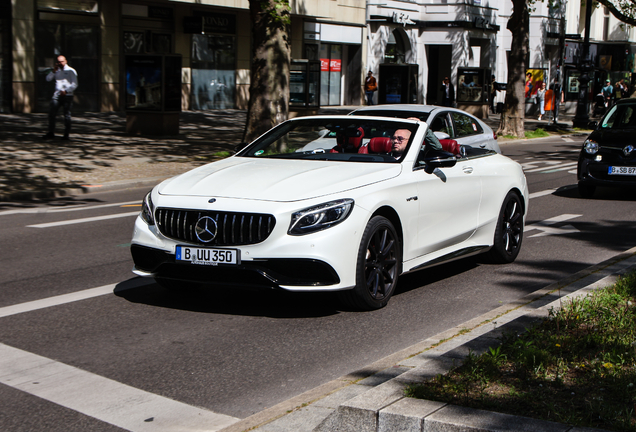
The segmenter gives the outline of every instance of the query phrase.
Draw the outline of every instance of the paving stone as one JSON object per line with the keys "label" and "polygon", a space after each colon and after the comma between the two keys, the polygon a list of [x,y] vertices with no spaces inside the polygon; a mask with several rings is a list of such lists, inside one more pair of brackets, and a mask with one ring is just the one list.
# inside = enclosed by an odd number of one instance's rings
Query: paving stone
{"label": "paving stone", "polygon": [[423,432],[425,418],[446,405],[445,403],[411,398],[404,398],[390,405],[379,412],[378,421],[378,432]]}
{"label": "paving stone", "polygon": [[447,405],[425,418],[424,432],[514,432],[567,432],[572,426],[553,422],[531,419],[529,418],[451,405]]}

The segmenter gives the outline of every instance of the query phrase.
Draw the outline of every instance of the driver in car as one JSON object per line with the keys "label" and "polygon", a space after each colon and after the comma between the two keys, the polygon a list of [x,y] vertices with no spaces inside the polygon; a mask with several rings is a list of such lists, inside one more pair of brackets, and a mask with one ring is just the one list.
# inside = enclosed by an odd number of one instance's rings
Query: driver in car
{"label": "driver in car", "polygon": [[[397,129],[391,137],[391,144],[392,148],[391,155],[397,159],[401,157],[405,150],[411,133],[408,129]],[[426,152],[430,150],[443,150],[441,143],[437,137],[429,127],[426,133],[422,150]],[[418,118],[410,118],[408,119],[420,121]]]}
{"label": "driver in car", "polygon": [[408,141],[411,135],[411,131],[404,129],[397,129],[393,134],[390,139],[391,139],[391,154],[394,158],[399,159],[405,151]]}

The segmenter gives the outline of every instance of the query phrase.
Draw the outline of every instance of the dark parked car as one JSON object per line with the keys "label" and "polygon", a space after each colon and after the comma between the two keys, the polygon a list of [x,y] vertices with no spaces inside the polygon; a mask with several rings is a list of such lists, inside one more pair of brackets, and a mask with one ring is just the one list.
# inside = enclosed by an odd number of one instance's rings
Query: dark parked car
{"label": "dark parked car", "polygon": [[577,174],[579,192],[584,197],[591,197],[594,193],[597,186],[636,186],[636,98],[620,99],[598,123],[593,122],[589,125],[595,129],[588,137],[584,143],[579,158]]}

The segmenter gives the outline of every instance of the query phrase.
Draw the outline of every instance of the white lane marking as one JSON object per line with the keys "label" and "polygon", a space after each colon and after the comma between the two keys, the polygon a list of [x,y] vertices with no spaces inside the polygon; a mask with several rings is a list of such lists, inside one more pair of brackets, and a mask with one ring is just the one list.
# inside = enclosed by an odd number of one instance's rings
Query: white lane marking
{"label": "white lane marking", "polygon": [[27,227],[38,228],[46,228],[66,225],[82,223],[111,219],[132,216],[136,216],[140,214],[139,210],[134,212],[122,213],[118,214],[108,215],[93,217],[77,219],[46,223],[30,225],[27,225]]}
{"label": "white lane marking", "polygon": [[17,389],[132,432],[215,431],[225,428],[239,421],[240,419],[199,408],[153,394],[47,358],[2,344],[0,344],[0,382]]}
{"label": "white lane marking", "polygon": [[89,210],[121,206],[125,206],[137,204],[141,204],[141,201],[138,200],[134,201],[130,201],[126,202],[96,205],[91,206],[85,205],[72,206],[59,208],[42,207],[27,209],[20,209],[1,211],[0,216],[15,214],[41,214],[50,213],[67,212],[85,210]]}
{"label": "white lane marking", "polygon": [[46,298],[0,308],[0,318],[12,315],[31,311],[82,300],[112,293],[117,284],[112,284],[103,286],[66,294]]}
{"label": "white lane marking", "polygon": [[568,169],[573,166],[574,166],[579,162],[571,162],[563,163],[559,164],[558,162],[550,163],[545,162],[549,165],[543,167],[528,169],[524,169],[524,172],[527,173],[537,172],[541,171],[554,170],[558,168]]}
{"label": "white lane marking", "polygon": [[571,225],[567,225],[560,227],[552,227],[552,225],[582,216],[583,215],[569,214],[564,214],[530,225],[525,226],[525,232],[533,230],[538,230],[542,232],[529,236],[530,238],[551,235],[560,235],[581,232]]}
{"label": "white lane marking", "polygon": [[553,194],[556,190],[557,189],[548,189],[550,190],[546,190],[533,193],[529,194],[529,199],[531,199],[547,195]]}

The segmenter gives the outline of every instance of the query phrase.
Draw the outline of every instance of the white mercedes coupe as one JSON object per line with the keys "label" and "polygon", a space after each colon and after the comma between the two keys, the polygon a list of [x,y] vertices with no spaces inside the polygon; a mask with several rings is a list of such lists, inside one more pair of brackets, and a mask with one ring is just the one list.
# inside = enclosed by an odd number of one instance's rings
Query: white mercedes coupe
{"label": "white mercedes coupe", "polygon": [[226,159],[210,163],[160,183],[144,198],[142,210],[135,224],[131,248],[135,274],[154,278],[162,286],[175,291],[191,285],[254,286],[297,291],[336,291],[347,304],[364,311],[385,307],[396,287],[399,275],[484,252],[491,262],[508,263],[516,259],[520,250],[528,204],[528,187],[520,165],[495,151],[461,145],[450,139],[438,141],[424,121],[368,116],[310,116],[285,121]]}

